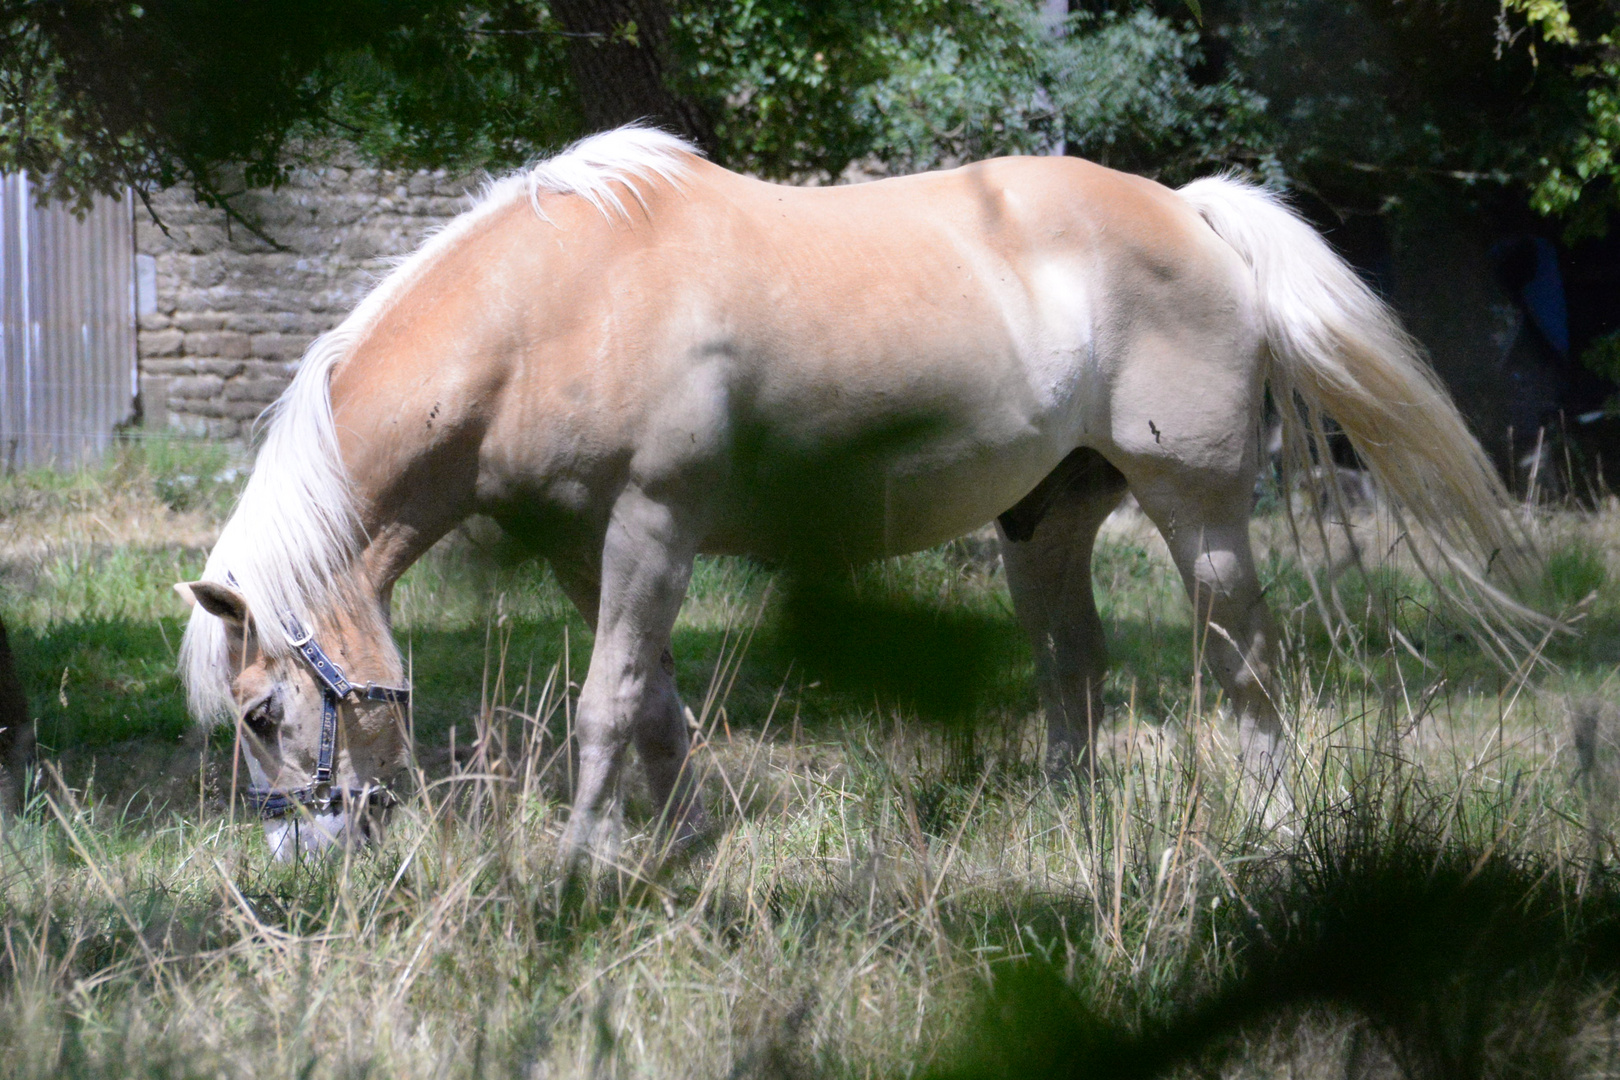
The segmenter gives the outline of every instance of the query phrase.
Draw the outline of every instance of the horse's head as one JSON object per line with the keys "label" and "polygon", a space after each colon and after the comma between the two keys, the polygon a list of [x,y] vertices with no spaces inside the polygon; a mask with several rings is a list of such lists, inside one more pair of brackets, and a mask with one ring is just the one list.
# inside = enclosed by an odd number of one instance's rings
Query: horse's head
{"label": "horse's head", "polygon": [[175,590],[195,605],[185,647],[185,666],[193,697],[208,712],[234,711],[251,779],[247,795],[263,814],[267,839],[276,858],[377,837],[392,799],[387,786],[401,771],[407,750],[405,715],[408,700],[397,656],[383,618],[328,614],[309,627],[285,613],[278,619],[253,611],[240,589],[210,580],[178,584]]}

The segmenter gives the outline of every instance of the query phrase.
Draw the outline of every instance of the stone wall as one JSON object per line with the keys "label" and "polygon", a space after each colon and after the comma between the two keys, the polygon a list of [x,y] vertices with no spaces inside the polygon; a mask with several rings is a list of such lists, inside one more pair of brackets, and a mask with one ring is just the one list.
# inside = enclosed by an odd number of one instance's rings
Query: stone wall
{"label": "stone wall", "polygon": [[435,173],[405,173],[334,165],[297,171],[280,189],[247,191],[235,204],[280,247],[272,246],[178,188],[161,194],[153,202],[163,226],[139,211],[136,227],[138,331],[141,408],[145,427],[224,439],[246,438],[254,419],[287,385],[305,348],[317,335],[336,325],[389,268],[393,259],[413,251],[426,233],[466,208],[478,179]]}

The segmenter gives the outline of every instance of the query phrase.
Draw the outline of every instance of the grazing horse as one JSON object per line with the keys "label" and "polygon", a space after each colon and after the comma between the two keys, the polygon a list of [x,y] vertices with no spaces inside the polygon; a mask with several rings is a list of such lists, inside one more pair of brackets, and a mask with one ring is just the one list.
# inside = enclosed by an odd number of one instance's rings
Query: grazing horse
{"label": "grazing horse", "polygon": [[1387,310],[1312,229],[1265,191],[1230,178],[1203,179],[1177,190],[1069,157],[1010,158],[848,187],[780,187],[718,168],[673,136],[635,126],[602,134],[502,181],[392,272],[339,327],[315,342],[271,415],[254,472],[199,581],[176,587],[195,602],[180,661],[195,713],[238,716],[271,843],[281,855],[355,831],[405,761],[403,666],[389,629],[390,592],[405,569],[469,514],[484,512],[533,540],[596,635],[578,705],[579,775],[563,846],[571,861],[601,846],[626,749],[634,745],[675,838],[691,836],[704,814],[687,766],[689,738],[667,648],[698,553],[745,553],[780,560],[812,549],[851,563],[927,548],[995,519],[1016,614],[1034,648],[1052,766],[1082,762],[1100,712],[1105,649],[1089,571],[1095,532],[1129,489],[1164,536],[1210,642],[1205,654],[1242,724],[1245,753],[1266,759],[1284,729],[1272,685],[1275,635],[1251,558],[1248,523],[1267,388],[1279,405],[1296,462],[1307,466],[1326,413],[1347,433],[1391,501],[1436,541],[1455,594],[1490,624],[1508,625],[1521,610],[1492,582],[1524,557],[1501,484],[1455,409]]}

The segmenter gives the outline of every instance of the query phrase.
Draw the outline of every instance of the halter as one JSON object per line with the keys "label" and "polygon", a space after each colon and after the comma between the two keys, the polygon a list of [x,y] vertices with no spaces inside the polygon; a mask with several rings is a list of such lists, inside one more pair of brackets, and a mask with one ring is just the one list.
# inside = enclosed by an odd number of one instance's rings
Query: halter
{"label": "halter", "polygon": [[[293,790],[253,787],[246,788],[245,797],[264,819],[279,818],[298,808],[325,813],[336,807],[351,806],[363,810],[372,805],[387,807],[394,804],[394,796],[384,788],[369,786],[357,789],[332,787],[332,771],[338,724],[338,710],[343,700],[352,696],[358,702],[372,702],[409,707],[410,688],[381,686],[368,682],[362,688],[350,682],[296,617],[287,611],[282,616],[282,623],[291,643],[316,676],[322,696],[322,715],[316,767],[308,785]],[[235,586],[234,576],[227,575],[230,583]]]}

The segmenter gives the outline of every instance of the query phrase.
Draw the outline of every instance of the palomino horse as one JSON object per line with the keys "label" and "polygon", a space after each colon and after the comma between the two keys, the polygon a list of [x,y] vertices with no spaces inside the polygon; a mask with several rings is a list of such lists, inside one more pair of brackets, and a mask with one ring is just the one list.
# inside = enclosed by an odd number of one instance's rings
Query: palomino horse
{"label": "palomino horse", "polygon": [[1264,191],[1231,179],[1204,179],[1176,191],[1069,157],[1015,158],[848,187],[781,187],[725,171],[660,131],[627,128],[597,136],[502,182],[397,268],[339,327],[315,343],[273,414],[251,480],[198,581],[178,588],[195,601],[181,661],[195,712],[240,716],[254,785],[278,852],[344,834],[403,766],[402,663],[389,631],[389,596],[401,573],[463,518],[481,511],[535,539],[596,636],[578,707],[580,772],[564,845],[571,858],[598,849],[627,747],[634,745],[676,838],[698,829],[703,811],[686,766],[690,742],[666,650],[697,553],[750,553],[774,560],[815,548],[851,562],[919,550],[997,519],[1012,601],[1035,650],[1052,764],[1083,758],[1099,710],[1105,643],[1088,572],[1096,530],[1129,488],[1162,532],[1210,638],[1207,657],[1242,722],[1247,753],[1269,755],[1283,729],[1271,687],[1275,638],[1250,552],[1248,521],[1266,387],[1280,403],[1297,459],[1307,462],[1324,411],[1345,429],[1394,504],[1440,543],[1475,614],[1512,616],[1512,603],[1486,577],[1510,569],[1521,551],[1500,484],[1463,422],[1384,307],[1308,226]]}

